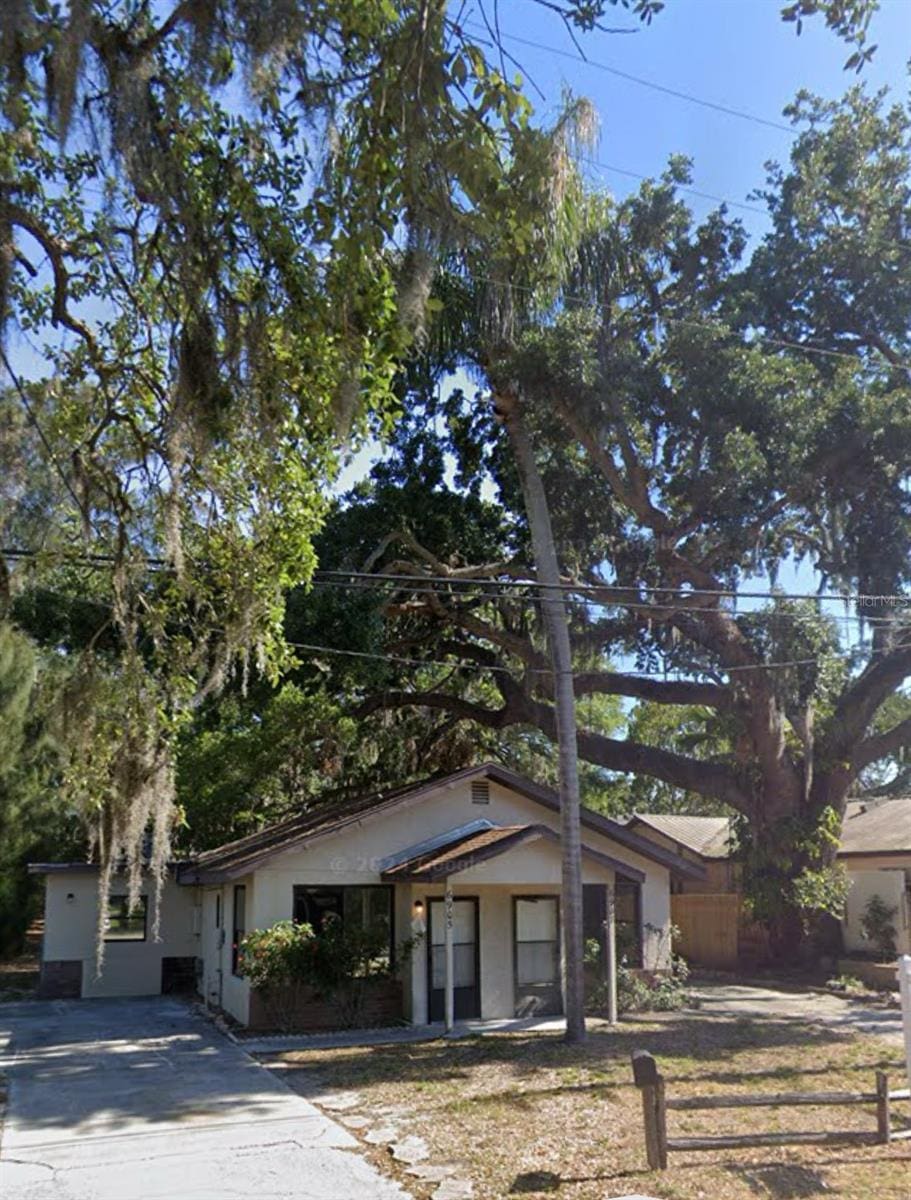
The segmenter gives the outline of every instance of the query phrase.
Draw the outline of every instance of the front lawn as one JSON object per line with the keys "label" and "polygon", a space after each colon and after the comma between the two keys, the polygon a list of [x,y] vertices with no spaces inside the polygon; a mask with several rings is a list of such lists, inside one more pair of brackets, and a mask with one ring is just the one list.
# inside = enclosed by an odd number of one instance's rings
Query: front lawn
{"label": "front lawn", "polygon": [[[868,1200],[907,1200],[911,1195],[911,1144],[823,1146],[672,1154],[667,1173],[650,1173],[645,1164],[640,1098],[631,1082],[630,1051],[641,1047],[656,1055],[671,1097],[743,1090],[873,1091],[875,1069],[888,1070],[892,1089],[905,1087],[901,1050],[870,1037],[786,1021],[673,1014],[625,1021],[616,1032],[597,1022],[585,1046],[569,1048],[558,1035],[526,1033],[352,1049],[291,1051],[269,1058],[289,1084],[319,1102],[320,1093],[358,1093],[344,1115],[359,1136],[388,1121],[427,1140],[431,1163],[455,1164],[460,1178],[472,1181],[476,1200],[501,1200],[513,1196],[590,1200],[636,1193],[677,1200],[834,1197]],[[669,1113],[669,1136],[742,1131],[837,1128],[876,1131],[874,1107],[764,1109]],[[908,1102],[893,1103],[893,1124],[898,1128],[911,1113]],[[403,1176],[414,1196],[432,1195],[432,1187]],[[371,1151],[394,1169],[387,1150]]]}

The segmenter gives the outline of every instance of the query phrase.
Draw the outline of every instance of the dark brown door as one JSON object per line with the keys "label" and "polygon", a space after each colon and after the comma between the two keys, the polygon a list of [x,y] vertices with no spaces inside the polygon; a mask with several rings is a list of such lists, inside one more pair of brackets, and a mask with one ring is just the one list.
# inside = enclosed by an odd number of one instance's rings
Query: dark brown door
{"label": "dark brown door", "polygon": [[[476,1019],[480,1017],[479,955],[479,911],[477,898],[458,898],[453,900],[453,960],[454,982],[454,1015],[456,1020]],[[429,925],[427,942],[428,952],[429,1017],[431,1023],[445,1020],[445,900],[433,899],[428,902]]]}

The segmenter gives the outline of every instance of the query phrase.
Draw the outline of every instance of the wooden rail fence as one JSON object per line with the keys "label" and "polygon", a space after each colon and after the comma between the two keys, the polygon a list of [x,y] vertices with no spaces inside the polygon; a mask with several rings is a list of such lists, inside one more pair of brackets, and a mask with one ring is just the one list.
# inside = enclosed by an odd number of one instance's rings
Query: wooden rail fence
{"label": "wooden rail fence", "polygon": [[[700,1097],[666,1098],[665,1082],[652,1055],[644,1051],[635,1051],[632,1056],[634,1082],[641,1093],[647,1158],[651,1169],[667,1169],[669,1152],[856,1141],[886,1144],[892,1141],[911,1139],[911,1128],[892,1129],[891,1102],[911,1098],[911,1089],[889,1090],[888,1078],[884,1072],[877,1070],[875,1092],[797,1092],[722,1094]],[[667,1134],[667,1112],[671,1110],[683,1111],[759,1107],[844,1106],[857,1104],[876,1105],[877,1133],[841,1130],[774,1132],[669,1138]]]}

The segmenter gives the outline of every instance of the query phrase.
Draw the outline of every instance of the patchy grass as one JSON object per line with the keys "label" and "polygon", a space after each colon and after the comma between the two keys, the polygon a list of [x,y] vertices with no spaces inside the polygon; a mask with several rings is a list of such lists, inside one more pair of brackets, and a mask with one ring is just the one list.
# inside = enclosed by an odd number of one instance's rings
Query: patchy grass
{"label": "patchy grass", "polygon": [[[672,1153],[667,1173],[650,1173],[645,1164],[640,1098],[631,1082],[630,1051],[643,1047],[656,1055],[671,1097],[743,1090],[873,1090],[875,1069],[888,1070],[893,1088],[904,1086],[901,1050],[869,1037],[787,1021],[671,1014],[625,1021],[617,1032],[597,1022],[585,1046],[567,1047],[559,1036],[527,1033],[387,1046],[286,1052],[266,1060],[281,1067],[284,1080],[304,1093],[357,1091],[363,1101],[356,1111],[369,1116],[393,1112],[429,1144],[432,1162],[456,1164],[459,1176],[472,1180],[477,1200],[500,1200],[512,1196],[588,1200],[639,1193],[671,1200],[798,1200],[805,1197],[839,1197],[854,1200],[909,1200],[911,1196],[911,1143]],[[838,1129],[876,1131],[873,1106],[672,1112],[668,1118],[670,1136],[729,1132]],[[911,1113],[906,1101],[893,1104],[894,1125]],[[407,1181],[416,1197],[431,1194],[428,1186]]]}

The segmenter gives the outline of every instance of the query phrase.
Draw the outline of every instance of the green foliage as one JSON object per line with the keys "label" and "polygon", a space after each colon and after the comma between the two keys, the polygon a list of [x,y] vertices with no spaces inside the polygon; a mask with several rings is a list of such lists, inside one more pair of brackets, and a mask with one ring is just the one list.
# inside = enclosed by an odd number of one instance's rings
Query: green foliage
{"label": "green foliage", "polygon": [[[617,1005],[619,1013],[635,1012],[676,1011],[690,1003],[686,986],[690,970],[682,957],[672,954],[670,971],[664,972],[652,972],[629,967],[622,957],[617,967]],[[606,1015],[609,1009],[609,988],[604,976],[601,943],[596,939],[589,939],[585,946],[585,977],[586,1011],[594,1015]],[[676,931],[672,930],[671,937],[676,936]]]}
{"label": "green foliage", "polygon": [[26,862],[61,859],[73,856],[84,844],[72,813],[64,803],[56,787],[58,757],[51,689],[46,676],[42,682],[38,676],[39,656],[34,645],[17,628],[7,622],[0,622],[0,953],[16,953],[30,923],[40,912],[42,882],[27,875]]}
{"label": "green foliage", "polygon": [[318,937],[309,924],[281,921],[266,930],[257,930],[247,934],[241,945],[242,970],[252,986],[262,990],[264,998],[280,1028],[290,1028],[293,1023],[295,1002],[302,988],[310,988],[320,997],[332,1000],[337,1009],[340,1027],[356,1027],[362,1022],[369,981],[387,976],[413,952],[415,938],[404,941],[396,948],[395,963],[390,963],[388,931],[382,928],[368,929],[346,923],[336,914],[327,914]]}
{"label": "green foliage", "polygon": [[896,907],[887,905],[880,895],[874,894],[868,901],[865,907],[861,927],[862,936],[871,943],[877,954],[884,960],[894,959],[897,954],[897,932],[894,920],[898,911]]}
{"label": "green foliage", "polygon": [[844,993],[860,993],[866,991],[866,987],[861,980],[853,976],[842,974],[827,980],[825,985],[828,990]]}
{"label": "green foliage", "polygon": [[851,882],[844,867],[831,861],[838,842],[841,820],[835,809],[827,808],[813,817],[799,815],[783,816],[759,836],[744,818],[734,818],[733,833],[738,860],[742,863],[742,878],[745,897],[755,919],[762,922],[775,922],[791,911],[799,912],[806,930],[812,917],[824,914],[841,919]]}
{"label": "green foliage", "polygon": [[285,987],[296,981],[310,981],[312,971],[311,960],[315,946],[314,929],[308,924],[287,920],[279,922],[267,929],[250,931],[244,938],[240,948],[243,973],[252,987],[263,989]]}
{"label": "green foliage", "polygon": [[[243,689],[252,671],[273,680],[290,661],[282,638],[285,596],[312,575],[316,536],[345,439],[388,434],[400,405],[392,383],[406,348],[421,327],[436,256],[454,232],[478,219],[478,199],[500,191],[503,218],[526,245],[534,245],[537,214],[503,179],[514,145],[527,146],[540,188],[549,170],[549,137],[530,128],[528,101],[441,7],[406,0],[312,5],[301,0],[176,5],[168,16],[152,5],[90,0],[70,7],[25,0],[0,19],[0,320],[42,346],[46,376],[23,381],[4,364],[21,417],[3,429],[0,453],[29,466],[28,478],[3,480],[12,508],[3,519],[43,548],[28,564],[32,589],[98,597],[102,637],[76,644],[60,783],[91,825],[105,872],[115,857],[126,856],[136,891],[143,831],[153,830],[152,870],[160,875],[178,814],[174,806],[174,748],[199,707],[233,679]],[[391,241],[403,225],[410,245],[400,256]]]}
{"label": "green foliage", "polygon": [[[668,749],[706,761],[731,762],[736,731],[732,721],[705,707],[640,702],[633,706],[628,716],[627,736],[638,743]],[[624,782],[621,794],[624,812],[679,813],[707,816],[732,816],[732,811],[727,805],[693,791],[686,791],[643,773]]]}

